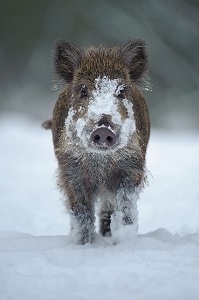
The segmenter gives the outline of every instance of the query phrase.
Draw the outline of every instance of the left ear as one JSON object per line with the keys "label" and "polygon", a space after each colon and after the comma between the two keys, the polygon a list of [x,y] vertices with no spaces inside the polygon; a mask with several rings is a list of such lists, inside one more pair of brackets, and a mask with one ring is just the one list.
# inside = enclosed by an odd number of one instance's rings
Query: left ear
{"label": "left ear", "polygon": [[130,76],[133,81],[138,84],[144,80],[147,76],[148,68],[148,58],[145,47],[145,43],[144,41],[140,39],[135,39],[137,40],[132,40],[126,45],[121,48],[121,51],[123,59],[129,71]]}

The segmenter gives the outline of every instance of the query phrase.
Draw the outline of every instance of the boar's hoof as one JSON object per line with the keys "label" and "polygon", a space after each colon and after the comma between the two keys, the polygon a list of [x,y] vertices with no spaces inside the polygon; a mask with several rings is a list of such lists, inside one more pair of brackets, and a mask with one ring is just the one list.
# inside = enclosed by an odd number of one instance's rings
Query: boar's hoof
{"label": "boar's hoof", "polygon": [[105,127],[104,127],[96,129],[93,133],[92,133],[90,137],[90,141],[96,145],[96,146],[111,147],[115,145],[116,143],[116,137],[114,133],[109,129]]}

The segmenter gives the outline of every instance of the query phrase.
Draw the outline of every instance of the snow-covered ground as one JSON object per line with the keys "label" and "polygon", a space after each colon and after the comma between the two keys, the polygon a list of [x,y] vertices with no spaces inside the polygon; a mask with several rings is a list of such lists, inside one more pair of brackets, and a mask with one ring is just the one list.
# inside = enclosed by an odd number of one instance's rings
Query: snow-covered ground
{"label": "snow-covered ground", "polygon": [[104,239],[97,235],[93,245],[77,246],[72,244],[69,234],[69,220],[57,190],[55,177],[56,163],[54,156],[50,132],[41,129],[40,125],[20,116],[11,115],[7,116],[3,115],[0,118],[0,139],[1,143],[0,152],[0,299],[27,300],[35,299],[40,300],[62,299],[73,300],[91,300],[95,299],[112,300],[140,300],[144,299],[163,300],[194,300],[199,299],[199,197],[198,178],[199,156],[199,134],[188,132],[184,134],[152,130],[150,145],[148,151],[147,164],[149,171],[149,185],[143,193],[138,203],[139,217],[139,233],[136,240],[128,239],[117,245],[112,245],[108,239]]}

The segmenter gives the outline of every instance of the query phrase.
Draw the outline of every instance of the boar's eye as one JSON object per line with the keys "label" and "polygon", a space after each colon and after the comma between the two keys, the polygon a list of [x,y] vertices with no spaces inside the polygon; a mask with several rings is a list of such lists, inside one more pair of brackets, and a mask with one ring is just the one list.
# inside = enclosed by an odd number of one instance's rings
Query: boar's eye
{"label": "boar's eye", "polygon": [[88,95],[88,91],[86,86],[85,85],[81,87],[80,92],[81,96],[79,97],[83,98],[86,98]]}

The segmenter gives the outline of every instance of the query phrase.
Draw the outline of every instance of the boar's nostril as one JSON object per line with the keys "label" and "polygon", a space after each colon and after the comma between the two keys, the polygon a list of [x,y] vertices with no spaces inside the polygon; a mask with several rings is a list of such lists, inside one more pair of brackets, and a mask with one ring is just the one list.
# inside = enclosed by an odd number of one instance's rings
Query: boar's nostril
{"label": "boar's nostril", "polygon": [[113,141],[113,137],[109,136],[107,136],[106,140],[110,143],[114,142]]}
{"label": "boar's nostril", "polygon": [[104,127],[103,128],[99,128],[92,133],[90,137],[90,141],[96,145],[99,146],[111,147],[115,145],[116,143],[116,138],[115,134],[109,129]]}
{"label": "boar's nostril", "polygon": [[100,135],[96,134],[97,135],[94,135],[93,141],[96,142],[100,141]]}

